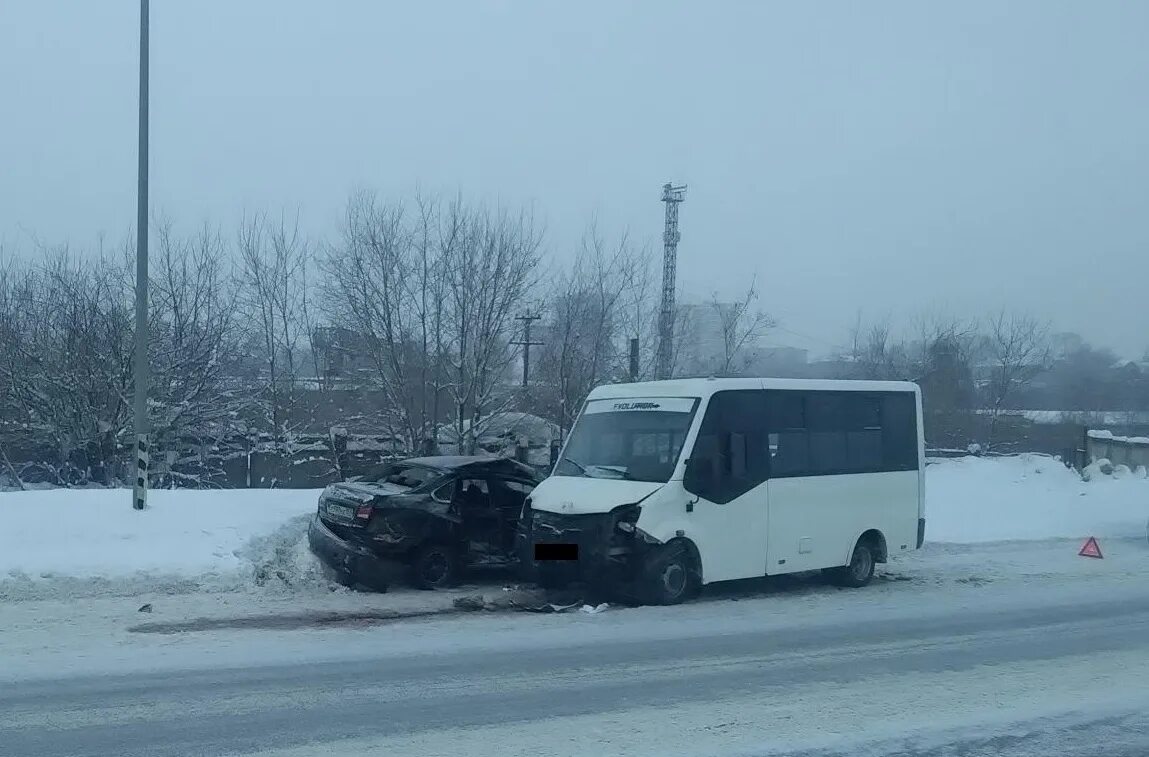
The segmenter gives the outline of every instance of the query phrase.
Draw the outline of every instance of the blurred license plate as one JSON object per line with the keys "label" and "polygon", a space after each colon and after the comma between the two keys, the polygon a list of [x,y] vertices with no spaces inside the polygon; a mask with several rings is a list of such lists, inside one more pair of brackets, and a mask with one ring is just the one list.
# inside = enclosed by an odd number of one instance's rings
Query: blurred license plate
{"label": "blurred license plate", "polygon": [[328,514],[337,518],[351,520],[354,515],[354,509],[351,507],[335,504],[327,504],[325,509]]}
{"label": "blurred license plate", "polygon": [[574,561],[578,560],[578,544],[548,543],[536,543],[534,546],[534,559],[537,561]]}

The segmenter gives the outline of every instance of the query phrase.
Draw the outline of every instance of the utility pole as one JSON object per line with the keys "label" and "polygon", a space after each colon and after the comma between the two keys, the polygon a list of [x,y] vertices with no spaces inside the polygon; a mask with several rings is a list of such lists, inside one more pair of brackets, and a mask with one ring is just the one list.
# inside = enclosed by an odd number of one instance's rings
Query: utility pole
{"label": "utility pole", "polygon": [[136,475],[132,505],[135,510],[145,510],[147,499],[149,449],[148,440],[147,394],[149,386],[148,339],[148,138],[149,109],[148,103],[149,87],[149,0],[140,1],[139,95],[137,219],[134,392],[134,426],[136,434]]}
{"label": "utility pole", "polygon": [[629,381],[633,383],[638,381],[639,367],[639,338],[635,337],[630,339],[629,350]]}
{"label": "utility pole", "polygon": [[685,201],[686,185],[674,186],[667,182],[663,187],[662,201],[665,205],[663,287],[661,303],[659,327],[659,339],[657,357],[657,379],[671,379],[673,355],[673,336],[675,313],[675,289],[677,246],[680,236],[678,230],[678,205]]}
{"label": "utility pole", "polygon": [[534,345],[540,346],[544,343],[531,340],[531,322],[542,319],[540,315],[532,315],[528,313],[523,314],[515,319],[523,322],[523,337],[521,341],[512,342],[513,345],[523,346],[523,372],[522,385],[525,389],[529,383],[530,347]]}

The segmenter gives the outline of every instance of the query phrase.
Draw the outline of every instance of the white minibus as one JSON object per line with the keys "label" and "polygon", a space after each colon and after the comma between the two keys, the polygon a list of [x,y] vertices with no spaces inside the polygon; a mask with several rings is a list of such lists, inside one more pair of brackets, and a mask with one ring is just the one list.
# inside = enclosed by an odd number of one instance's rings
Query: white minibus
{"label": "white minibus", "polygon": [[920,391],[913,382],[741,379],[688,379],[600,386],[590,393],[550,476],[533,491],[522,513],[535,574],[545,586],[580,580],[630,587],[642,602],[676,604],[713,582],[823,569],[842,586],[864,586],[873,576],[875,563],[886,562],[891,555],[920,548],[924,538],[924,448]]}

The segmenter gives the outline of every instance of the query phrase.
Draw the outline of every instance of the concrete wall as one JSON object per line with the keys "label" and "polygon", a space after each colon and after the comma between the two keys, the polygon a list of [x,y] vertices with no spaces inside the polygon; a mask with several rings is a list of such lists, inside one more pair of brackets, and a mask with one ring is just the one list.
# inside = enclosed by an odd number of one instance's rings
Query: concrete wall
{"label": "concrete wall", "polygon": [[1110,431],[1092,430],[1086,434],[1087,457],[1089,462],[1107,459],[1114,465],[1125,465],[1134,470],[1141,466],[1149,468],[1149,437],[1130,437],[1114,436]]}

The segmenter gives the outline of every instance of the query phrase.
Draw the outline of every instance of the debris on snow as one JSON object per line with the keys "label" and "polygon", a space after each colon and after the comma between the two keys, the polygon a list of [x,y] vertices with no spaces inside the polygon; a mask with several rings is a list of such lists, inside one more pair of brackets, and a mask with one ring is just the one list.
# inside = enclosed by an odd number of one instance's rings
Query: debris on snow
{"label": "debris on snow", "polygon": [[480,594],[476,595],[470,595],[458,598],[453,601],[453,607],[458,610],[463,611],[481,611],[485,609],[485,598]]}
{"label": "debris on snow", "polygon": [[609,603],[602,603],[596,606],[585,604],[581,607],[581,612],[585,614],[598,614],[609,609]]}
{"label": "debris on snow", "polygon": [[1115,469],[1111,461],[1105,458],[1101,458],[1096,460],[1084,468],[1082,472],[1082,478],[1086,481],[1091,481],[1096,479],[1100,476],[1109,476],[1113,475]]}

